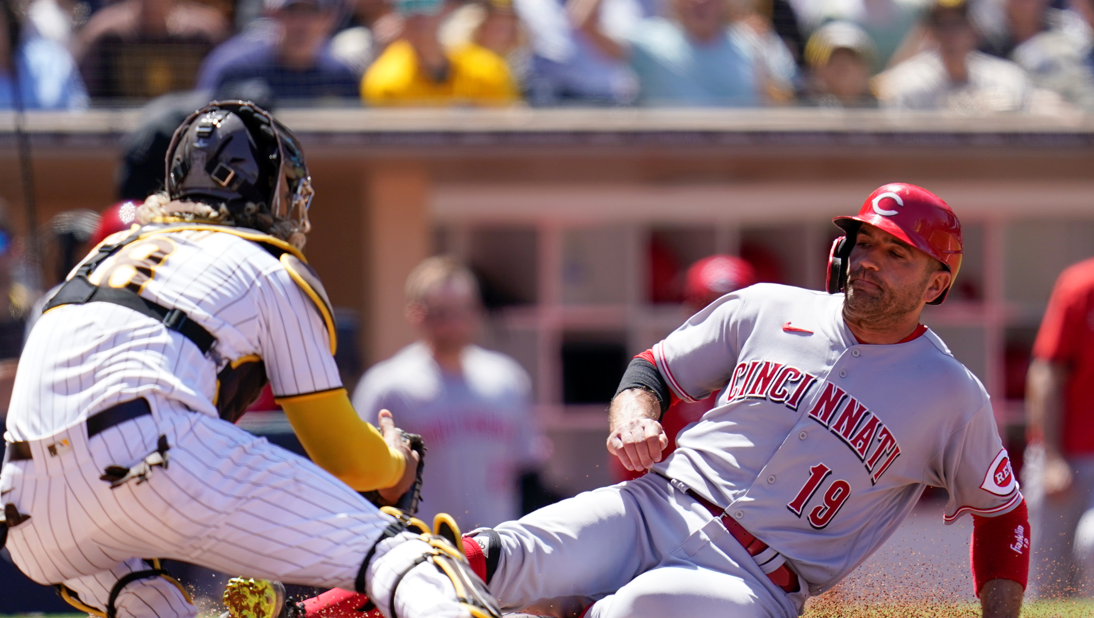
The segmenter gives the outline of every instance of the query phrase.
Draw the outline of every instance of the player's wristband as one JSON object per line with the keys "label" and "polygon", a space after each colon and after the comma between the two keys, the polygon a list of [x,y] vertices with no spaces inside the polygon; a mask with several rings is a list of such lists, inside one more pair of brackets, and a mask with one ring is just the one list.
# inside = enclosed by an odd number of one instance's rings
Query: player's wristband
{"label": "player's wristband", "polygon": [[643,353],[632,359],[625,372],[616,391],[615,396],[628,389],[639,388],[651,392],[659,402],[662,417],[671,403],[672,396],[668,385],[653,362],[645,357]]}
{"label": "player's wristband", "polygon": [[1028,578],[1030,555],[1030,529],[1026,504],[1024,498],[1016,508],[1006,514],[995,517],[973,516],[974,525],[971,547],[971,562],[975,593],[979,597],[984,584],[994,579],[1007,579],[1018,583],[1025,589]]}

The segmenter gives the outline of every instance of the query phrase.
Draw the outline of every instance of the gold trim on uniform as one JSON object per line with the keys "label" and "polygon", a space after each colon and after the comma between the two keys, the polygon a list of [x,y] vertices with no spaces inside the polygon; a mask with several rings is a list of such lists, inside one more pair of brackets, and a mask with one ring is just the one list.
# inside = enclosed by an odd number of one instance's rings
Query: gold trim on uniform
{"label": "gold trim on uniform", "polygon": [[337,348],[337,339],[336,328],[333,316],[333,311],[328,297],[318,277],[307,264],[293,255],[287,253],[281,255],[279,259],[288,272],[290,276],[313,302],[322,316],[330,338],[330,351],[333,356]]}
{"label": "gold trim on uniform", "polygon": [[296,395],[284,396],[275,396],[275,401],[282,405],[286,403],[292,404],[295,403],[303,403],[314,400],[327,398],[336,395],[340,392],[349,396],[345,388],[338,388]]}

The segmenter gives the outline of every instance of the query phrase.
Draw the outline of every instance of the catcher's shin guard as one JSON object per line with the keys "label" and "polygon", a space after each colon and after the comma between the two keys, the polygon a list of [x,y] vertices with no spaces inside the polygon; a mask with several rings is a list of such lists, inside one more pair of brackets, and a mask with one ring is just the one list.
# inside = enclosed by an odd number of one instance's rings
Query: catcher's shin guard
{"label": "catcher's shin guard", "polygon": [[395,509],[386,506],[383,511],[396,518],[367,556],[358,579],[359,591],[367,593],[374,604],[382,609],[388,618],[501,618],[500,609],[482,581],[471,568],[463,552],[458,526],[450,516],[440,514],[435,520],[434,533],[422,532],[416,534],[409,529],[415,522]]}

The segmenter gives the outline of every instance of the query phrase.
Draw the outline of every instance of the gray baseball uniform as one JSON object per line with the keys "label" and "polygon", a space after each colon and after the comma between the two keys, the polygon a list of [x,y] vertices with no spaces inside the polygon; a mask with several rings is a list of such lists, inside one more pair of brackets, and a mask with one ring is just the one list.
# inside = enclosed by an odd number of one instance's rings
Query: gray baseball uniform
{"label": "gray baseball uniform", "polygon": [[[886,541],[929,485],[947,488],[950,497],[944,516],[948,524],[967,511],[989,516],[1010,512],[1022,499],[995,426],[989,399],[981,384],[930,330],[897,345],[860,345],[842,319],[843,296],[763,283],[726,296],[694,316],[652,350],[658,369],[677,397],[690,402],[719,390],[716,407],[680,433],[676,452],[653,468],[658,474],[587,493],[498,527],[504,549],[490,587],[504,607],[518,607],[561,596],[599,600],[586,615],[590,618],[680,615],[790,616],[799,614],[807,597],[831,588]],[[687,487],[702,495],[770,547],[753,558],[705,508],[681,491]],[[800,579],[803,591],[789,595],[764,576],[787,564]]]}

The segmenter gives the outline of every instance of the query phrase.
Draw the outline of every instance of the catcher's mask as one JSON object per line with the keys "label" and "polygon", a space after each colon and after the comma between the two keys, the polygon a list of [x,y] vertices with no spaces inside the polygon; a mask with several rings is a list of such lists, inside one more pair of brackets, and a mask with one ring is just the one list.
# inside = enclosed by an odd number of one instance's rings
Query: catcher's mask
{"label": "catcher's mask", "polygon": [[169,199],[187,199],[215,206],[225,205],[231,214],[238,217],[253,203],[255,211],[269,213],[277,222],[288,222],[292,229],[290,234],[306,234],[310,228],[307,212],[314,193],[301,147],[290,130],[253,102],[239,101],[214,101],[189,116],[174,133],[166,158],[166,188]]}
{"label": "catcher's mask", "polygon": [[826,286],[829,293],[838,293],[845,290],[850,266],[850,255],[855,243],[857,233],[862,224],[870,224],[892,235],[938,260],[952,276],[951,283],[940,295],[928,304],[937,305],[944,301],[959,271],[963,256],[963,244],[960,222],[948,205],[934,194],[918,186],[902,183],[891,183],[878,188],[866,200],[857,215],[835,217],[832,221],[846,233],[834,241],[830,253]]}

